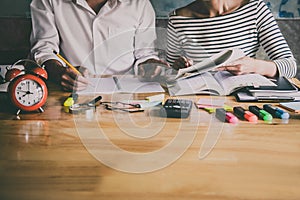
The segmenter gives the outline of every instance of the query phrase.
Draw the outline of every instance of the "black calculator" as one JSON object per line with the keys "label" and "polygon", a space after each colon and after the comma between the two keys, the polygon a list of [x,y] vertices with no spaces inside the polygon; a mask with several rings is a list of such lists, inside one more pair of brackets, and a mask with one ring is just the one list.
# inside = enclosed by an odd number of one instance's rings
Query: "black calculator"
{"label": "black calculator", "polygon": [[161,110],[161,115],[166,117],[173,118],[188,118],[190,114],[191,108],[192,110],[193,101],[185,99],[167,99],[163,106],[163,107]]}

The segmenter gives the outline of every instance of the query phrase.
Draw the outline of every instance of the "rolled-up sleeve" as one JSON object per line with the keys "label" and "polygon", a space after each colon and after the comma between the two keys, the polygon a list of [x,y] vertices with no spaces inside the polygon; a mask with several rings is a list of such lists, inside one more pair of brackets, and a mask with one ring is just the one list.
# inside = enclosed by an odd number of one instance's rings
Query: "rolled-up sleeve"
{"label": "rolled-up sleeve", "polygon": [[136,59],[134,67],[135,71],[136,74],[137,72],[137,66],[141,63],[147,60],[152,58],[154,59],[158,59],[158,54],[155,50],[156,31],[155,26],[155,13],[153,8],[150,2],[147,0],[143,6],[143,8],[139,9],[138,12],[140,12],[139,26],[135,34],[134,46],[135,50],[134,54]]}
{"label": "rolled-up sleeve", "polygon": [[259,1],[257,16],[257,26],[259,38],[261,44],[271,60],[276,64],[278,71],[279,76],[284,76],[288,78],[294,77],[297,72],[297,64],[291,50],[288,45],[279,28],[271,12],[268,8],[263,1]]}

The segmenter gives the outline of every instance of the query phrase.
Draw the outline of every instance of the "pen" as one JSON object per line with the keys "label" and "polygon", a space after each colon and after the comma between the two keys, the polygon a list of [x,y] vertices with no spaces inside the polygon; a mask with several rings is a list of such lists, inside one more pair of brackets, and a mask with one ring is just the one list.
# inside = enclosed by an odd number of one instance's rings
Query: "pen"
{"label": "pen", "polygon": [[273,118],[271,114],[264,110],[256,106],[249,106],[249,111],[251,112],[261,119],[265,121],[271,121]]}
{"label": "pen", "polygon": [[235,115],[241,119],[245,119],[249,121],[250,122],[257,122],[258,118],[258,117],[251,112],[249,111],[247,111],[243,108],[239,106],[238,107],[234,107],[233,110]]}
{"label": "pen", "polygon": [[223,108],[217,108],[216,111],[216,116],[220,121],[225,122],[225,121],[231,123],[235,124],[236,122],[237,124],[238,120],[232,113],[228,112],[225,112],[227,111]]}
{"label": "pen", "polygon": [[82,75],[77,69],[64,58],[59,54],[55,51],[52,52],[58,56],[56,57],[59,57],[62,61],[66,63],[66,65],[72,69],[73,71],[79,75]]}
{"label": "pen", "polygon": [[263,104],[263,108],[268,112],[274,117],[277,117],[283,119],[289,119],[290,116],[289,113],[285,112],[282,110],[278,108],[273,107],[269,104],[265,104],[264,106]]}
{"label": "pen", "polygon": [[99,101],[102,99],[102,96],[99,96],[95,98],[94,99],[87,103],[87,105],[92,106],[93,106]]}
{"label": "pen", "polygon": [[114,76],[113,79],[115,83],[118,90],[122,89],[121,88],[118,78]]}

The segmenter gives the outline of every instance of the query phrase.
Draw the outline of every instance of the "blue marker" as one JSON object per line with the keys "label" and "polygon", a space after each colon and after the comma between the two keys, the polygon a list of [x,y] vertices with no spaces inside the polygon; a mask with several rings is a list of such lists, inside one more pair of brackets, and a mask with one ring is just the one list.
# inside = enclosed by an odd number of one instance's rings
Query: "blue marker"
{"label": "blue marker", "polygon": [[263,108],[268,112],[274,117],[280,118],[283,119],[289,119],[290,116],[289,113],[286,112],[278,108],[274,107],[273,108],[270,104],[266,104],[262,106],[264,107]]}

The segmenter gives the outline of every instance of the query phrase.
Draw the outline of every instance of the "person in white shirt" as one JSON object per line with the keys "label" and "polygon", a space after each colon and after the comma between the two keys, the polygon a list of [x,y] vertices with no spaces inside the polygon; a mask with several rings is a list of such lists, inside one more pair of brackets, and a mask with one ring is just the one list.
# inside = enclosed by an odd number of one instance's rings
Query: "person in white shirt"
{"label": "person in white shirt", "polygon": [[87,79],[83,76],[79,76],[69,68],[64,66],[64,63],[52,51],[58,52],[70,62],[73,66],[82,66],[83,74],[103,75],[133,73],[141,75],[147,80],[151,80],[160,75],[161,67],[168,65],[159,59],[154,48],[154,43],[156,39],[155,24],[155,14],[152,6],[149,0],[32,0],[31,7],[32,26],[31,41],[31,54],[34,60],[38,63],[45,66],[49,74],[49,78],[60,84],[64,90],[80,90],[85,88],[88,83]]}

